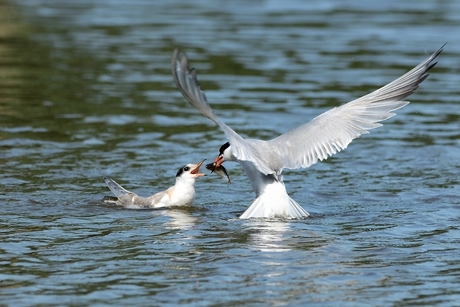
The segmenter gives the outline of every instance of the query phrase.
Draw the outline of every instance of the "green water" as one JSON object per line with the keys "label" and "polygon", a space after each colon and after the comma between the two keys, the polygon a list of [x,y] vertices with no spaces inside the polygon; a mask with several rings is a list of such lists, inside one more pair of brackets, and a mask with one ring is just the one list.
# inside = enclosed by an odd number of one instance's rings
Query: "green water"
{"label": "green water", "polygon": [[[379,4],[332,1],[224,1],[210,2],[168,1],[136,1],[128,5],[114,0],[69,2],[24,0],[13,2],[0,1],[0,264],[0,304],[7,306],[128,306],[307,306],[455,306],[460,299],[459,194],[458,168],[460,164],[458,39],[460,6],[456,1],[389,1]],[[215,111],[223,121],[245,136],[269,139],[303,123],[329,109],[363,95],[387,83],[409,70],[447,41],[446,47],[429,77],[410,99],[411,103],[381,127],[353,142],[345,151],[306,170],[284,171],[288,193],[313,216],[303,221],[243,221],[236,218],[253,200],[253,191],[239,164],[227,164],[233,182],[229,186],[212,174],[197,181],[195,205],[188,210],[126,210],[100,202],[109,192],[101,177],[108,174],[128,189],[147,196],[172,185],[178,168],[187,163],[214,158],[226,137],[186,102],[175,87],[170,72],[170,54],[176,45],[185,50],[199,74],[199,79]]]}

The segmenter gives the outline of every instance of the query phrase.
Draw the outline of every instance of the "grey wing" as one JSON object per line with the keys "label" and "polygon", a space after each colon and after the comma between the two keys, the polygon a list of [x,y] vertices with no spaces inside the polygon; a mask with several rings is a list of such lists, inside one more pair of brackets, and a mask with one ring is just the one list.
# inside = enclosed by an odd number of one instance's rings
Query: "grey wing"
{"label": "grey wing", "polygon": [[109,177],[103,177],[108,187],[116,197],[118,197],[131,193],[131,192],[125,189],[116,182]]}
{"label": "grey wing", "polygon": [[268,142],[270,147],[275,149],[278,153],[271,166],[280,170],[284,168],[305,168],[346,148],[351,141],[363,134],[369,133],[368,130],[381,126],[381,122],[395,115],[394,111],[406,105],[410,102],[401,100],[412,94],[428,76],[428,71],[436,65],[435,58],[443,51],[444,45],[442,47],[410,71],[383,87],[369,94],[336,108],[330,110],[318,116],[311,121],[292,130]]}
{"label": "grey wing", "polygon": [[252,147],[249,143],[228,126],[217,118],[210,106],[203,91],[202,91],[198,82],[195,68],[189,69],[187,55],[175,47],[171,59],[171,66],[173,78],[176,85],[182,94],[192,106],[193,106],[205,116],[217,124],[227,137],[232,148],[232,152],[235,157],[240,160],[253,162],[254,164],[262,173],[267,174],[273,173],[273,170],[262,160],[258,158],[257,149]]}

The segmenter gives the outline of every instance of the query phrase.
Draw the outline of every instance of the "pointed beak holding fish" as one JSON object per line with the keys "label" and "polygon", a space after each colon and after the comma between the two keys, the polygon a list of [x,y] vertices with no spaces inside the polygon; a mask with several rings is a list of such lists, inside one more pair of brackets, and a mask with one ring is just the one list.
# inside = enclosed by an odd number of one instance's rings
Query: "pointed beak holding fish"
{"label": "pointed beak holding fish", "polygon": [[219,155],[215,160],[213,163],[210,163],[206,165],[206,169],[210,170],[218,175],[228,184],[232,183],[225,167],[221,164],[225,161],[224,160],[222,155]]}

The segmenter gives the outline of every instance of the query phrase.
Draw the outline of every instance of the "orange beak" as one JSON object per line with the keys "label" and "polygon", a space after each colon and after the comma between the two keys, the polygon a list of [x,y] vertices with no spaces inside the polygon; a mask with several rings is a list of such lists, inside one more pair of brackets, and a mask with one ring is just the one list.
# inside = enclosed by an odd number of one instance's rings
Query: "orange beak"
{"label": "orange beak", "polygon": [[195,175],[197,177],[205,176],[205,174],[201,173],[199,173],[199,170],[202,164],[204,163],[205,159],[202,160],[202,161],[197,164],[195,168],[192,169],[190,173]]}
{"label": "orange beak", "polygon": [[224,160],[222,155],[219,155],[219,156],[215,158],[214,162],[214,166],[215,168],[219,167],[223,164]]}

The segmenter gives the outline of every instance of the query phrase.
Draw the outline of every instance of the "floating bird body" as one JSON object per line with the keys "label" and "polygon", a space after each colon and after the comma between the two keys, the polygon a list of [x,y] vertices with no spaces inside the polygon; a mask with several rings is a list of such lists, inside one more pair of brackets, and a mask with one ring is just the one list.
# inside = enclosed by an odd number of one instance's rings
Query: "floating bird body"
{"label": "floating bird body", "polygon": [[148,197],[141,197],[134,193],[127,190],[112,179],[108,177],[103,177],[108,187],[117,198],[115,203],[126,208],[136,209],[157,208],[177,206],[188,206],[193,203],[195,196],[195,187],[194,189],[195,180],[199,177],[204,176],[204,174],[199,173],[199,167],[203,164],[204,160],[197,164],[188,164],[180,168],[176,175],[176,180],[175,185],[164,191],[160,192]]}

